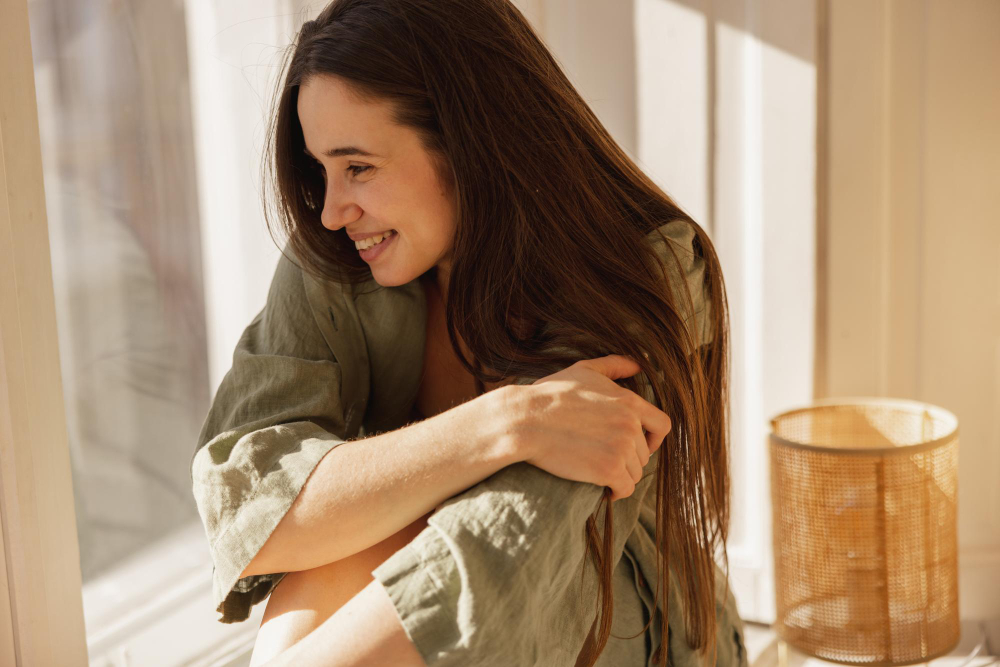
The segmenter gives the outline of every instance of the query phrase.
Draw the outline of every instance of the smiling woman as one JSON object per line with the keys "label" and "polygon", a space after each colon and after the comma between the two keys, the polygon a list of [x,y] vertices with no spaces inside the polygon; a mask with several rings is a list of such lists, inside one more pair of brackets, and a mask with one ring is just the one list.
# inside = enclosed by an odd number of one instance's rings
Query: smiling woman
{"label": "smiling woman", "polygon": [[442,290],[446,292],[456,225],[455,196],[450,186],[416,131],[394,121],[392,103],[372,101],[360,96],[346,79],[321,72],[301,74],[296,107],[306,153],[315,169],[322,171],[325,185],[319,219],[323,227],[334,232],[344,230],[352,242],[368,239],[388,230],[396,230],[397,236],[383,248],[359,252],[359,257],[368,263],[372,275],[381,286],[396,286],[406,284],[434,267]]}
{"label": "smiling woman", "polygon": [[216,565],[215,595],[225,623],[245,620],[251,606],[270,596],[253,663],[302,664],[559,665],[658,665],[746,664],[741,624],[727,578],[713,558],[724,551],[728,527],[728,328],[722,271],[710,238],[612,140],[517,9],[506,0],[335,0],[299,31],[269,129],[270,158],[279,222],[288,239],[264,309],[245,331],[203,428],[192,467],[195,491]]}

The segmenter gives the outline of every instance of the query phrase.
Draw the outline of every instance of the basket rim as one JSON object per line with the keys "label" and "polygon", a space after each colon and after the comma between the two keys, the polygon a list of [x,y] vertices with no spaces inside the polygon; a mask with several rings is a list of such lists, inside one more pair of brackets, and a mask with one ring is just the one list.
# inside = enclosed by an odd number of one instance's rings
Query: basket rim
{"label": "basket rim", "polygon": [[[912,454],[939,447],[955,439],[959,433],[958,419],[954,413],[942,407],[921,401],[898,398],[870,396],[855,396],[818,399],[809,404],[796,407],[777,413],[768,420],[772,430],[768,437],[773,444],[798,449],[842,455]],[[825,445],[818,445],[785,438],[774,433],[776,422],[780,419],[822,407],[840,407],[874,406],[895,408],[919,414],[923,413],[943,422],[951,429],[942,436],[933,440],[900,446],[862,447],[847,448]]]}

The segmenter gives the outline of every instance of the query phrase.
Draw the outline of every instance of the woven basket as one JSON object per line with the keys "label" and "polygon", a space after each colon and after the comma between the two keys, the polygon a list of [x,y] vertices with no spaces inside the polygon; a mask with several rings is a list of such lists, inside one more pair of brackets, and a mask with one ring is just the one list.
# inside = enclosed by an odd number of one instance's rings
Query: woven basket
{"label": "woven basket", "polygon": [[826,400],[780,414],[771,420],[770,448],[776,600],[776,632],[779,638],[806,654],[837,663],[861,665],[902,665],[928,661],[953,650],[960,637],[957,580],[957,489],[958,423],[954,414],[941,408],[909,400],[864,397]]}

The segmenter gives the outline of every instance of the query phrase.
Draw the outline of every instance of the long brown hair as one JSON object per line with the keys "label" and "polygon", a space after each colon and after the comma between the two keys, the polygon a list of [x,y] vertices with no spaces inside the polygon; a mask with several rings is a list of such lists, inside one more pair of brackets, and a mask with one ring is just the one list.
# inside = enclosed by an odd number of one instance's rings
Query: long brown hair
{"label": "long brown hair", "polygon": [[[728,405],[728,310],[720,264],[710,237],[623,152],[582,99],[521,13],[508,0],[334,0],[313,20],[305,22],[286,55],[291,58],[269,127],[265,182],[275,190],[276,213],[291,248],[309,272],[329,280],[361,284],[372,275],[346,234],[331,234],[320,222],[325,185],[320,166],[306,155],[296,107],[299,87],[308,77],[321,74],[341,77],[364,99],[390,102],[394,121],[415,131],[457,199],[458,216],[447,304],[447,328],[454,350],[479,386],[520,376],[542,378],[576,361],[616,353],[634,358],[644,374],[620,381],[622,386],[642,394],[642,376],[649,379],[656,405],[670,416],[672,427],[660,450],[656,488],[657,598],[663,611],[662,642],[668,643],[667,600],[671,567],[682,584],[688,645],[715,657],[716,623],[714,553],[724,551],[729,522]],[[700,348],[684,320],[693,307],[688,290],[663,289],[669,272],[647,240],[647,235],[675,218],[686,221],[695,231],[694,249],[704,260],[711,343]],[[592,666],[608,642],[612,616],[612,505],[606,488],[603,536],[597,531],[598,510],[588,519],[585,538],[600,580],[597,617],[577,664]],[[467,361],[458,344],[459,335],[474,358]],[[265,190],[265,214],[273,237],[274,231]],[[681,266],[677,251],[668,243],[672,260]]]}

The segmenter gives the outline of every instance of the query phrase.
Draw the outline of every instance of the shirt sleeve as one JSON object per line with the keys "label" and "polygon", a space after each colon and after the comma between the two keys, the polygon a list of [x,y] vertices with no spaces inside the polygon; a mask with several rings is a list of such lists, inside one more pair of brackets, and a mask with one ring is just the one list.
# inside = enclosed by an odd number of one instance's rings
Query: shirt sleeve
{"label": "shirt sleeve", "polygon": [[233,354],[232,366],[221,383],[205,420],[191,462],[192,489],[207,536],[213,563],[213,598],[224,624],[246,620],[252,606],[264,599],[285,573],[264,574],[238,578],[294,502],[304,483],[324,455],[348,438],[350,417],[346,419],[341,399],[342,369],[321,332],[306,296],[302,270],[283,253],[275,272],[264,308],[245,329]]}
{"label": "shirt sleeve", "polygon": [[[429,518],[426,529],[372,572],[388,593],[407,634],[429,667],[449,667],[453,665],[573,664],[595,618],[598,582],[592,563],[586,561],[585,520],[598,509],[605,488],[593,484],[565,480],[524,462],[508,466],[445,503]],[[627,537],[637,525],[643,498],[655,480],[659,449],[648,462],[632,495],[613,502],[613,566],[620,560]],[[690,285],[696,312],[704,315],[704,260],[692,252],[693,229],[668,223],[667,235],[681,244],[677,249],[685,285]],[[663,258],[668,268],[677,266],[671,255]],[[603,531],[604,505],[596,524]],[[709,341],[697,323],[701,343]]]}
{"label": "shirt sleeve", "polygon": [[[385,588],[409,637],[429,667],[458,665],[573,664],[596,613],[597,580],[592,565],[584,561],[586,545],[583,529],[588,517],[598,508],[604,487],[562,479],[524,462],[508,466],[467,491],[446,501],[428,520],[428,526],[415,539],[376,568],[372,574]],[[614,545],[612,557],[617,565],[627,537],[637,518],[640,502],[653,478],[658,452],[651,458],[633,495],[614,502]]]}
{"label": "shirt sleeve", "polygon": [[[711,343],[713,337],[711,329],[711,306],[709,286],[706,273],[707,263],[699,248],[694,225],[685,220],[677,218],[660,227],[656,230],[662,233],[662,237],[654,231],[648,237],[656,254],[663,260],[668,272],[668,283],[674,293],[676,303],[682,312],[686,324],[690,329],[696,345],[700,347]],[[674,260],[673,255],[667,248],[668,242],[676,253],[679,264]],[[693,310],[689,308],[687,300],[690,295]]]}

